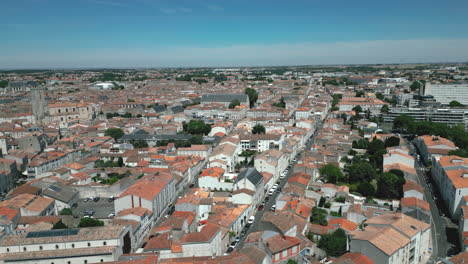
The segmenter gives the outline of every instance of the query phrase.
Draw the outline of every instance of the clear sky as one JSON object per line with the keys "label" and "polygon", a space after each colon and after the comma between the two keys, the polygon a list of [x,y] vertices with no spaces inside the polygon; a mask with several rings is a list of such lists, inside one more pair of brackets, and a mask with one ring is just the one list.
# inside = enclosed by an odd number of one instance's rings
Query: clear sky
{"label": "clear sky", "polygon": [[0,0],[0,68],[53,68],[88,67],[164,67],[278,65],[392,63],[468,61],[468,0],[290,0],[286,1],[266,0]]}

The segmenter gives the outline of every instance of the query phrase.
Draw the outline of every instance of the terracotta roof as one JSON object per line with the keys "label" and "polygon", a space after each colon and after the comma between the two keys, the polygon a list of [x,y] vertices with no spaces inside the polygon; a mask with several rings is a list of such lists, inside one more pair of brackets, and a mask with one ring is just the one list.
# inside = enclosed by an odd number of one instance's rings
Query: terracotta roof
{"label": "terracotta roof", "polygon": [[10,208],[8,207],[2,206],[4,207],[0,207],[0,216],[6,216],[8,220],[12,221],[19,213],[19,210]]}
{"label": "terracotta roof", "polygon": [[[277,235],[265,240],[265,242],[267,246],[271,251],[274,254],[290,248],[294,246],[298,246],[301,242],[297,237],[285,236],[284,237],[278,234],[279,235]],[[297,252],[298,253],[300,252],[300,248]]]}
{"label": "terracotta roof", "polygon": [[120,198],[128,195],[132,195],[143,198],[150,201],[154,199],[167,185],[169,181],[174,177],[167,173],[156,173],[159,175],[147,175],[140,179],[131,186],[123,193],[118,197]]}
{"label": "terracotta roof", "polygon": [[424,192],[422,186],[411,180],[407,180],[403,186],[403,190],[404,192],[412,190],[414,190],[418,192],[423,194]]}
{"label": "terracotta roof", "polygon": [[331,228],[337,227],[342,228],[346,230],[351,231],[356,230],[358,227],[359,226],[355,223],[343,218],[335,218],[337,219],[332,219],[328,221],[328,227]]}
{"label": "terracotta roof", "polygon": [[409,239],[397,231],[392,228],[388,227],[382,227],[368,226],[365,231],[351,231],[352,239],[367,241],[372,244],[388,256],[392,255],[398,250],[403,247],[411,241]]}
{"label": "terracotta roof", "polygon": [[345,254],[334,261],[333,264],[375,264],[370,258],[365,255],[358,253],[347,253]]}
{"label": "terracotta roof", "polygon": [[184,243],[198,243],[207,242],[209,241],[221,230],[220,227],[207,223],[200,231],[200,232],[186,234],[182,239],[183,244]]}
{"label": "terracotta roof", "polygon": [[415,197],[407,197],[401,199],[401,206],[404,207],[418,207],[428,211],[430,210],[430,206],[429,203],[423,200],[419,199]]}

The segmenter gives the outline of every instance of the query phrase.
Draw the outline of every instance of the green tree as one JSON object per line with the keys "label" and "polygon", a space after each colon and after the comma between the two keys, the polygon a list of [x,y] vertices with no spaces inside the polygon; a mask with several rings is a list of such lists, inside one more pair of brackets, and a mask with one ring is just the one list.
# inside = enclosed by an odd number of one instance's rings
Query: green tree
{"label": "green tree", "polygon": [[104,222],[96,219],[90,218],[81,218],[79,223],[78,227],[91,227],[104,226]]}
{"label": "green tree", "polygon": [[227,77],[223,75],[219,75],[215,77],[214,80],[216,82],[222,82],[227,81]]}
{"label": "green tree", "polygon": [[448,153],[449,155],[453,155],[465,158],[468,158],[468,151],[464,149],[456,149],[458,150],[453,150]]}
{"label": "green tree", "polygon": [[65,208],[63,209],[58,213],[61,215],[72,215],[73,213],[72,214],[72,209],[69,208]]}
{"label": "green tree", "polygon": [[365,94],[364,91],[357,91],[355,97],[364,97]]}
{"label": "green tree", "polygon": [[266,130],[264,126],[260,124],[258,124],[254,126],[252,130],[252,133],[255,134],[265,134]]}
{"label": "green tree", "polygon": [[110,128],[106,130],[105,133],[106,136],[109,136],[115,139],[116,140],[121,137],[125,134],[122,129],[118,128]]}
{"label": "green tree", "polygon": [[375,95],[377,96],[375,97],[381,100],[384,100],[385,98],[385,96],[381,93],[376,93]]}
{"label": "green tree", "polygon": [[363,112],[363,111],[362,107],[358,105],[359,106],[355,106],[355,107],[351,109],[357,113],[359,113]]}
{"label": "green tree", "polygon": [[286,108],[286,104],[283,97],[281,97],[280,101],[276,103],[273,103],[270,105],[281,108]]}
{"label": "green tree", "polygon": [[343,180],[344,178],[343,173],[342,173],[340,168],[334,165],[330,164],[325,164],[327,165],[322,166],[319,171],[321,176],[325,178],[327,182],[332,183],[336,183]]}
{"label": "green tree", "polygon": [[451,107],[463,107],[464,105],[459,102],[455,100],[454,100],[450,102],[449,105]]}
{"label": "green tree", "polygon": [[385,143],[382,141],[376,138],[374,138],[369,144],[367,149],[367,153],[371,155],[375,154],[376,152],[380,150],[384,150],[385,148]]}
{"label": "green tree", "polygon": [[0,80],[0,88],[3,88],[7,87],[8,83],[8,81],[6,80]]}
{"label": "green tree", "polygon": [[297,264],[297,261],[292,259],[290,259],[285,263],[288,264]]}
{"label": "green tree", "polygon": [[385,147],[390,147],[399,146],[400,141],[399,137],[392,136],[388,138],[387,138],[384,143]]}
{"label": "green tree", "polygon": [[69,227],[63,223],[61,219],[58,222],[53,225],[52,229],[66,229]]}
{"label": "green tree", "polygon": [[389,112],[389,110],[390,110],[388,105],[383,105],[380,112],[382,113],[386,113],[385,114]]}
{"label": "green tree", "polygon": [[143,140],[141,140],[133,141],[135,140],[131,141],[131,145],[132,144],[134,148],[144,148],[148,147],[148,143],[147,142]]}
{"label": "green tree", "polygon": [[347,240],[347,236],[345,232],[340,228],[339,228],[331,234],[322,235],[322,236],[318,244],[318,247],[324,250],[327,254],[331,256],[338,257],[346,253]]}
{"label": "green tree", "polygon": [[412,92],[413,91],[419,90],[421,85],[420,82],[416,81],[415,81],[411,84],[410,88]]}
{"label": "green tree", "polygon": [[255,102],[256,102],[258,98],[258,94],[256,90],[252,88],[246,88],[244,92],[248,95],[251,109],[255,104]]}
{"label": "green tree", "polygon": [[375,189],[373,185],[371,183],[367,182],[361,182],[358,186],[357,191],[362,195],[366,197],[370,197],[375,195]]}
{"label": "green tree", "polygon": [[238,99],[234,99],[236,100],[231,101],[228,107],[230,109],[234,109],[235,107],[240,105],[240,101]]}
{"label": "green tree", "polygon": [[312,214],[311,212],[310,222],[316,224],[326,226],[328,225],[327,216],[327,212],[326,210],[315,207],[313,208],[312,209]]}
{"label": "green tree", "polygon": [[189,134],[196,135],[207,135],[211,130],[211,125],[207,124],[205,124],[205,122],[201,120],[190,120],[190,121],[187,125],[187,131]]}
{"label": "green tree", "polygon": [[362,138],[357,141],[353,141],[352,143],[352,147],[358,149],[367,149],[369,144],[369,141],[366,139],[365,139]]}
{"label": "green tree", "polygon": [[394,199],[398,199],[402,197],[403,192],[402,187],[405,182],[405,181],[404,177],[400,177],[396,175],[389,172],[384,172],[379,178],[377,184],[377,192],[376,196],[380,198]]}
{"label": "green tree", "polygon": [[366,162],[359,162],[351,164],[348,168],[349,180],[351,182],[359,183],[364,182],[369,182],[376,177],[376,171],[374,167],[370,164]]}
{"label": "green tree", "polygon": [[123,167],[124,164],[123,159],[122,157],[119,157],[117,162],[117,166],[119,167]]}
{"label": "green tree", "polygon": [[413,118],[408,115],[404,114],[402,114],[395,118],[393,122],[393,127],[394,129],[398,129],[411,133],[413,130],[414,126],[414,122]]}

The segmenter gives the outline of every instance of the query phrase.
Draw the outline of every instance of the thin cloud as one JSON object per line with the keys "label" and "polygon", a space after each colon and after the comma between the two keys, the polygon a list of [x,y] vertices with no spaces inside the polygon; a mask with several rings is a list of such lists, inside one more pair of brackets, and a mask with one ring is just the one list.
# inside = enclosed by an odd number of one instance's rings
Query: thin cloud
{"label": "thin cloud", "polygon": [[178,8],[178,10],[185,13],[189,13],[193,11],[192,10],[191,8],[181,7],[182,8]]}
{"label": "thin cloud", "polygon": [[176,9],[168,8],[162,8],[159,10],[163,13],[168,14],[173,14],[177,13],[177,10]]}
{"label": "thin cloud", "polygon": [[129,7],[129,5],[124,3],[111,1],[103,0],[91,0],[89,1],[95,4],[111,6],[116,7],[120,7],[125,8]]}
{"label": "thin cloud", "polygon": [[247,66],[293,65],[360,64],[396,63],[460,62],[468,61],[468,39],[416,39],[414,40],[385,40],[350,42],[319,43],[263,44],[203,47],[185,46],[156,46],[148,48],[137,47],[129,49],[123,48],[108,48],[98,49],[88,52],[52,52],[33,52],[0,50],[0,68],[50,68],[59,67],[63,68],[90,67],[162,67]]}
{"label": "thin cloud", "polygon": [[224,8],[222,6],[216,5],[207,5],[207,8],[212,11],[215,12],[225,11],[224,10]]}

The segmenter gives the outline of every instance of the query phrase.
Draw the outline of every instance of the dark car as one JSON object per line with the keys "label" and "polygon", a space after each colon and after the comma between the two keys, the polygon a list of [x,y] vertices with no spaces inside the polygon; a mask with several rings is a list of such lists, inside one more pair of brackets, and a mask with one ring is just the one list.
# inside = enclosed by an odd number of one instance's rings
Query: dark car
{"label": "dark car", "polygon": [[193,183],[192,182],[189,186],[189,188],[193,188],[195,184]]}
{"label": "dark car", "polygon": [[265,202],[268,202],[269,201],[269,197],[268,196],[265,198]]}
{"label": "dark car", "polygon": [[226,253],[231,253],[234,249],[235,248],[231,246],[227,249]]}
{"label": "dark car", "polygon": [[77,202],[76,204],[75,202],[72,206],[72,209],[76,209],[78,206]]}
{"label": "dark car", "polygon": [[100,199],[100,197],[96,197],[93,199],[94,202],[98,202]]}
{"label": "dark car", "polygon": [[110,197],[109,199],[108,197],[108,202],[112,202],[116,199],[114,197]]}
{"label": "dark car", "polygon": [[235,247],[237,243],[237,241],[232,241],[234,242],[231,242],[230,246],[231,246]]}
{"label": "dark car", "polygon": [[262,203],[261,205],[259,205],[258,209],[259,211],[263,210],[264,206]]}

